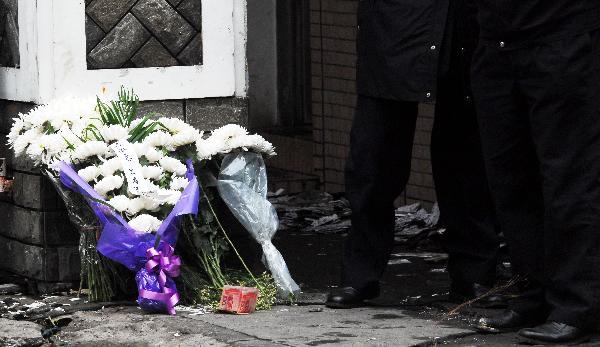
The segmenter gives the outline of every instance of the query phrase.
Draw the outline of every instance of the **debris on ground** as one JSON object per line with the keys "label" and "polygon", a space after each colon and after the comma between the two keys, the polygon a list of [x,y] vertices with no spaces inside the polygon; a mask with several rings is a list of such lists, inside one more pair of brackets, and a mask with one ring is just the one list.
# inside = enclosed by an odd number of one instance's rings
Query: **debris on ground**
{"label": "debris on ground", "polygon": [[15,294],[21,292],[22,292],[22,290],[20,286],[16,284],[8,283],[6,284],[0,284],[0,295],[6,295]]}
{"label": "debris on ground", "polygon": [[[269,194],[269,199],[276,209],[280,219],[280,230],[292,230],[300,232],[323,234],[330,234],[347,233],[351,226],[351,214],[350,203],[344,197],[323,192],[312,191],[298,194],[286,195],[280,191]],[[401,244],[407,243],[415,246],[425,240],[443,234],[444,229],[439,227],[440,212],[437,203],[429,212],[418,203],[397,208],[395,214],[396,221],[395,226],[396,231],[395,242]]]}
{"label": "debris on ground", "polygon": [[396,221],[395,228],[396,232],[395,239],[396,243],[414,243],[415,241],[433,237],[443,234],[445,230],[439,226],[440,212],[437,202],[429,212],[418,203],[414,204],[400,207],[396,209],[395,215]]}
{"label": "debris on ground", "polygon": [[337,198],[330,194],[321,192],[312,191],[291,195],[282,195],[270,194],[269,199],[276,209],[280,220],[280,230],[292,230],[302,232],[310,232],[324,234],[334,234],[347,232],[350,227],[350,215],[351,215],[349,202],[343,197]]}
{"label": "debris on ground", "polygon": [[89,302],[86,296],[78,297],[76,293],[63,292],[59,292],[51,295],[47,294],[39,296],[25,295],[20,293],[9,295],[0,295],[0,318],[4,318],[16,320],[28,320],[35,321],[48,318],[63,316],[78,311],[98,310],[105,307],[134,305],[134,302],[122,301],[109,302],[105,303]]}

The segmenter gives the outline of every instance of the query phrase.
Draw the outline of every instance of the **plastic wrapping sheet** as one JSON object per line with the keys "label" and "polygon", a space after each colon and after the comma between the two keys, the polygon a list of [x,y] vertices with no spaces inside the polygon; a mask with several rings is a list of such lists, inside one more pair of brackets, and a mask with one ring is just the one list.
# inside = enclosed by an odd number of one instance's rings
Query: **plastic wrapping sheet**
{"label": "plastic wrapping sheet", "polygon": [[253,152],[241,152],[227,155],[222,163],[217,185],[220,195],[233,214],[261,246],[263,251],[263,261],[271,273],[279,289],[280,295],[296,294],[300,289],[291,276],[282,255],[271,242],[278,228],[279,221],[275,209],[267,199],[267,177],[265,164],[261,155]]}
{"label": "plastic wrapping sheet", "polygon": [[[89,276],[90,272],[95,273],[99,276],[106,274],[106,263],[99,255],[96,249],[98,239],[100,235],[102,228],[99,220],[90,206],[82,195],[68,188],[62,184],[59,176],[50,170],[45,170],[43,173],[49,178],[65,205],[70,221],[76,228],[80,235],[79,239],[80,271],[81,278],[90,282]],[[95,300],[106,301],[110,299],[114,293],[110,290],[105,292],[106,288],[101,286],[90,292],[90,299]],[[110,283],[111,279],[107,278],[103,278],[98,281],[105,283]],[[95,267],[97,271],[93,271],[92,267]]]}
{"label": "plastic wrapping sheet", "polygon": [[59,176],[50,171],[47,170],[43,172],[53,184],[64,203],[68,213],[69,219],[74,226],[80,231],[88,229],[96,229],[101,228],[100,223],[93,211],[82,195],[66,187],[62,184]]}

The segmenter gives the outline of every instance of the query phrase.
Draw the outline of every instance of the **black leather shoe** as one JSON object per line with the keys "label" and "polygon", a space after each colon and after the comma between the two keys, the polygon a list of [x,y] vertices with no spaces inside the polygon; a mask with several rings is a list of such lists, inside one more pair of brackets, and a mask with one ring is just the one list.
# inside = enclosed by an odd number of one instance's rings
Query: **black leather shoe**
{"label": "black leather shoe", "polygon": [[586,342],[590,340],[591,334],[585,330],[562,323],[549,321],[541,325],[531,328],[523,329],[519,331],[519,335],[533,342],[549,344],[578,344]]}
{"label": "black leather shoe", "polygon": [[472,305],[485,308],[504,308],[508,306],[504,296],[499,294],[488,294],[491,289],[491,287],[476,283],[465,283],[457,281],[452,281],[449,297],[450,301],[458,304],[477,299]]}
{"label": "black leather shoe", "polygon": [[352,287],[344,287],[334,291],[328,295],[327,300],[325,306],[330,308],[347,309],[352,308],[359,307],[364,305],[364,300],[372,299],[379,296],[379,287],[367,288],[359,290]]}
{"label": "black leather shoe", "polygon": [[522,328],[531,327],[535,326],[543,322],[545,318],[529,315],[525,315],[512,310],[505,310],[499,315],[491,317],[484,317],[480,319],[476,327],[477,330],[484,333],[501,333],[517,331]]}

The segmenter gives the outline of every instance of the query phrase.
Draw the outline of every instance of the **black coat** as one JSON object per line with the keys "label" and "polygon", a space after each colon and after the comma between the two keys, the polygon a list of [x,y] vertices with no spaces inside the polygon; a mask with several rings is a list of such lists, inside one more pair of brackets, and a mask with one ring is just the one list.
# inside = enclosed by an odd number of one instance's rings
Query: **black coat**
{"label": "black coat", "polygon": [[408,101],[435,101],[438,74],[448,62],[452,45],[457,45],[469,54],[475,46],[478,34],[476,23],[476,12],[470,0],[359,0],[357,48],[358,57],[357,66],[357,92],[362,95],[381,98]]}
{"label": "black coat", "polygon": [[480,20],[482,31],[482,43],[508,50],[534,45],[538,45],[542,42],[553,42],[593,30],[600,27],[600,0],[477,0],[480,10]]}

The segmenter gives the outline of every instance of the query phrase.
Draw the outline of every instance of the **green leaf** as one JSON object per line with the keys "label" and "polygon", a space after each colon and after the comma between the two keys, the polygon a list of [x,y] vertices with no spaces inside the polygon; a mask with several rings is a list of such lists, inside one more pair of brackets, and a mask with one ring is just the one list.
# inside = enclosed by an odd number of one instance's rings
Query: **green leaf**
{"label": "green leaf", "polygon": [[56,132],[56,131],[49,121],[47,121],[43,123],[43,130],[44,134],[52,134]]}
{"label": "green leaf", "polygon": [[122,85],[117,98],[117,100],[110,101],[110,106],[103,102],[97,96],[97,109],[100,114],[102,123],[106,125],[120,125],[124,127],[129,127],[137,115],[137,112],[139,108],[139,97],[131,90],[129,93]]}

